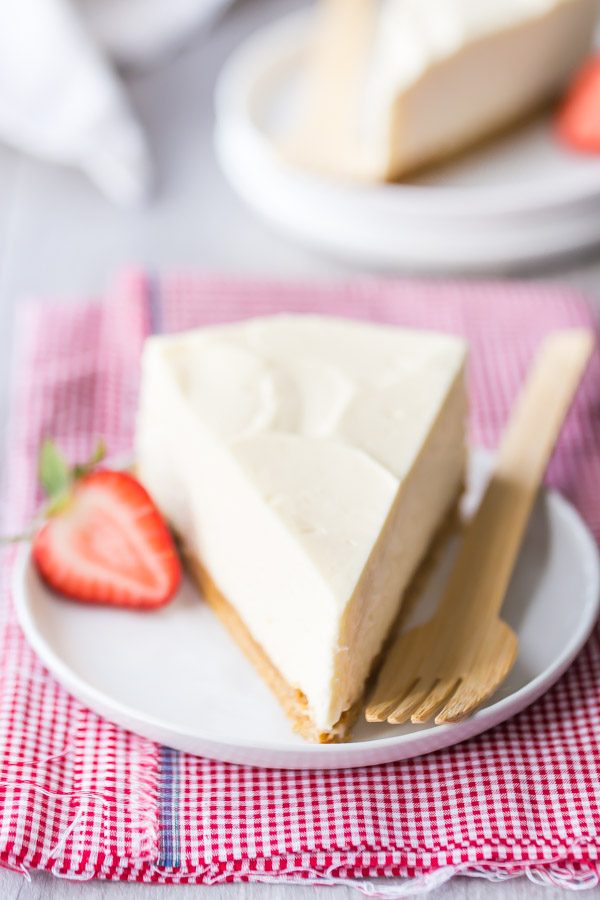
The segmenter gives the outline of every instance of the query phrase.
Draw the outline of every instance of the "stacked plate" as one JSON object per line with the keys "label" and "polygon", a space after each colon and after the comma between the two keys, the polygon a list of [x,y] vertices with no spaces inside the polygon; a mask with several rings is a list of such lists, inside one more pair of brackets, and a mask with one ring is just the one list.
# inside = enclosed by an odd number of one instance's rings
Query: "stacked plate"
{"label": "stacked plate", "polygon": [[557,143],[548,114],[408,183],[373,186],[356,186],[330,180],[287,166],[277,149],[277,141],[301,104],[305,54],[311,27],[311,14],[302,11],[258,31],[237,50],[227,63],[218,82],[216,146],[221,167],[234,188],[253,208],[279,228],[307,244],[357,264],[390,269],[409,268],[433,271],[503,271],[529,266],[582,251],[600,243],[600,158],[574,155]]}

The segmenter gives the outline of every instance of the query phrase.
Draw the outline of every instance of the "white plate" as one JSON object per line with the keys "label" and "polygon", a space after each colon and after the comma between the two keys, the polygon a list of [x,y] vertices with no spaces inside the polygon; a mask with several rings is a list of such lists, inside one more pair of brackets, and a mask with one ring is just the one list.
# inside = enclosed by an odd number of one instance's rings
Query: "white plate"
{"label": "white plate", "polygon": [[275,146],[277,137],[294,116],[301,102],[304,53],[312,19],[304,10],[256,32],[240,46],[226,64],[218,82],[216,97],[216,151],[223,170],[235,189],[257,211],[279,227],[303,242],[353,262],[388,268],[410,267],[426,270],[508,270],[570,254],[595,245],[600,241],[600,158],[581,156],[563,149],[553,137],[548,115],[446,166],[438,168],[411,183],[361,187],[321,178],[282,163]]}
{"label": "white plate", "polygon": [[[442,727],[370,725],[362,721],[356,726],[352,742],[339,745],[309,745],[293,734],[276,700],[190,584],[185,585],[170,606],[149,614],[79,604],[53,595],[41,583],[26,551],[15,569],[14,593],[18,616],[25,635],[46,666],[69,691],[98,713],[133,731],[179,749],[227,761],[283,768],[323,768],[367,765],[412,757],[457,743],[487,729],[522,710],[553,684],[573,659],[590,633],[598,612],[600,574],[596,544],[574,509],[556,493],[544,493],[539,501],[505,603],[505,617],[520,637],[519,657],[511,674],[492,701],[464,723]],[[423,621],[432,613],[454,551],[449,547],[408,624]],[[473,508],[485,479],[488,456],[480,451],[474,454],[467,508]]]}

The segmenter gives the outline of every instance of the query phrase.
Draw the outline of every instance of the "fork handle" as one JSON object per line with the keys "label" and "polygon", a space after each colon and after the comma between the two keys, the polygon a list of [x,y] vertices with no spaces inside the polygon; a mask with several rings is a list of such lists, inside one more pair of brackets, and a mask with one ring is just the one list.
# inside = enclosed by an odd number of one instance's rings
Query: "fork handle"
{"label": "fork handle", "polygon": [[498,453],[493,472],[478,510],[466,529],[459,556],[444,594],[439,614],[448,620],[471,612],[479,619],[498,616],[503,601],[535,499],[561,428],[593,349],[594,343],[593,333],[583,328],[556,332],[544,341],[516,404]]}

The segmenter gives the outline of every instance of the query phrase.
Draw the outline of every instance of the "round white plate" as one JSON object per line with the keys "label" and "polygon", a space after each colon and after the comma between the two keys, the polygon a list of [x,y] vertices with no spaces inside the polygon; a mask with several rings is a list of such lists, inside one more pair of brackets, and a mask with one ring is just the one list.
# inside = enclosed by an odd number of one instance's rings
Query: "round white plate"
{"label": "round white plate", "polygon": [[[441,727],[372,725],[360,720],[349,744],[312,746],[293,734],[276,700],[190,584],[185,584],[173,602],[157,612],[143,613],[81,604],[54,596],[40,581],[26,550],[15,569],[14,594],[19,620],[28,640],[49,670],[76,697],[100,714],[131,730],[168,745],[200,755],[239,763],[288,768],[326,768],[368,765],[417,756],[462,741],[493,726],[520,711],[547,690],[568,666],[587,638],[598,613],[600,573],[596,544],[576,512],[564,499],[552,492],[540,496],[504,607],[505,617],[519,635],[519,656],[512,673],[489,704],[463,723]],[[449,547],[407,625],[425,621],[433,611],[456,548]],[[488,465],[486,453],[474,452],[466,509],[472,509],[481,491]]]}
{"label": "round white plate", "polygon": [[284,164],[276,148],[277,139],[293,119],[302,101],[304,54],[312,21],[310,12],[301,11],[255,33],[240,46],[226,64],[218,82],[216,97],[216,150],[222,168],[235,190],[259,213],[299,240],[351,262],[392,269],[406,267],[432,271],[507,271],[576,252],[600,243],[600,158],[577,155],[566,150],[554,139],[548,114],[445,166],[439,167],[409,183],[374,186],[356,186],[323,178]]}

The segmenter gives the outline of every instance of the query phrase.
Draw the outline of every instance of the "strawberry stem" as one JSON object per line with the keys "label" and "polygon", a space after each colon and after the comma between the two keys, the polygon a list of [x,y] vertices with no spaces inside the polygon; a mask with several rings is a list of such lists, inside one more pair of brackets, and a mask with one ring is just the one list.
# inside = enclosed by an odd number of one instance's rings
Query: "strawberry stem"
{"label": "strawberry stem", "polygon": [[14,544],[32,540],[36,534],[35,530],[31,530],[29,531],[14,535],[8,536],[0,536],[0,546],[6,546]]}

